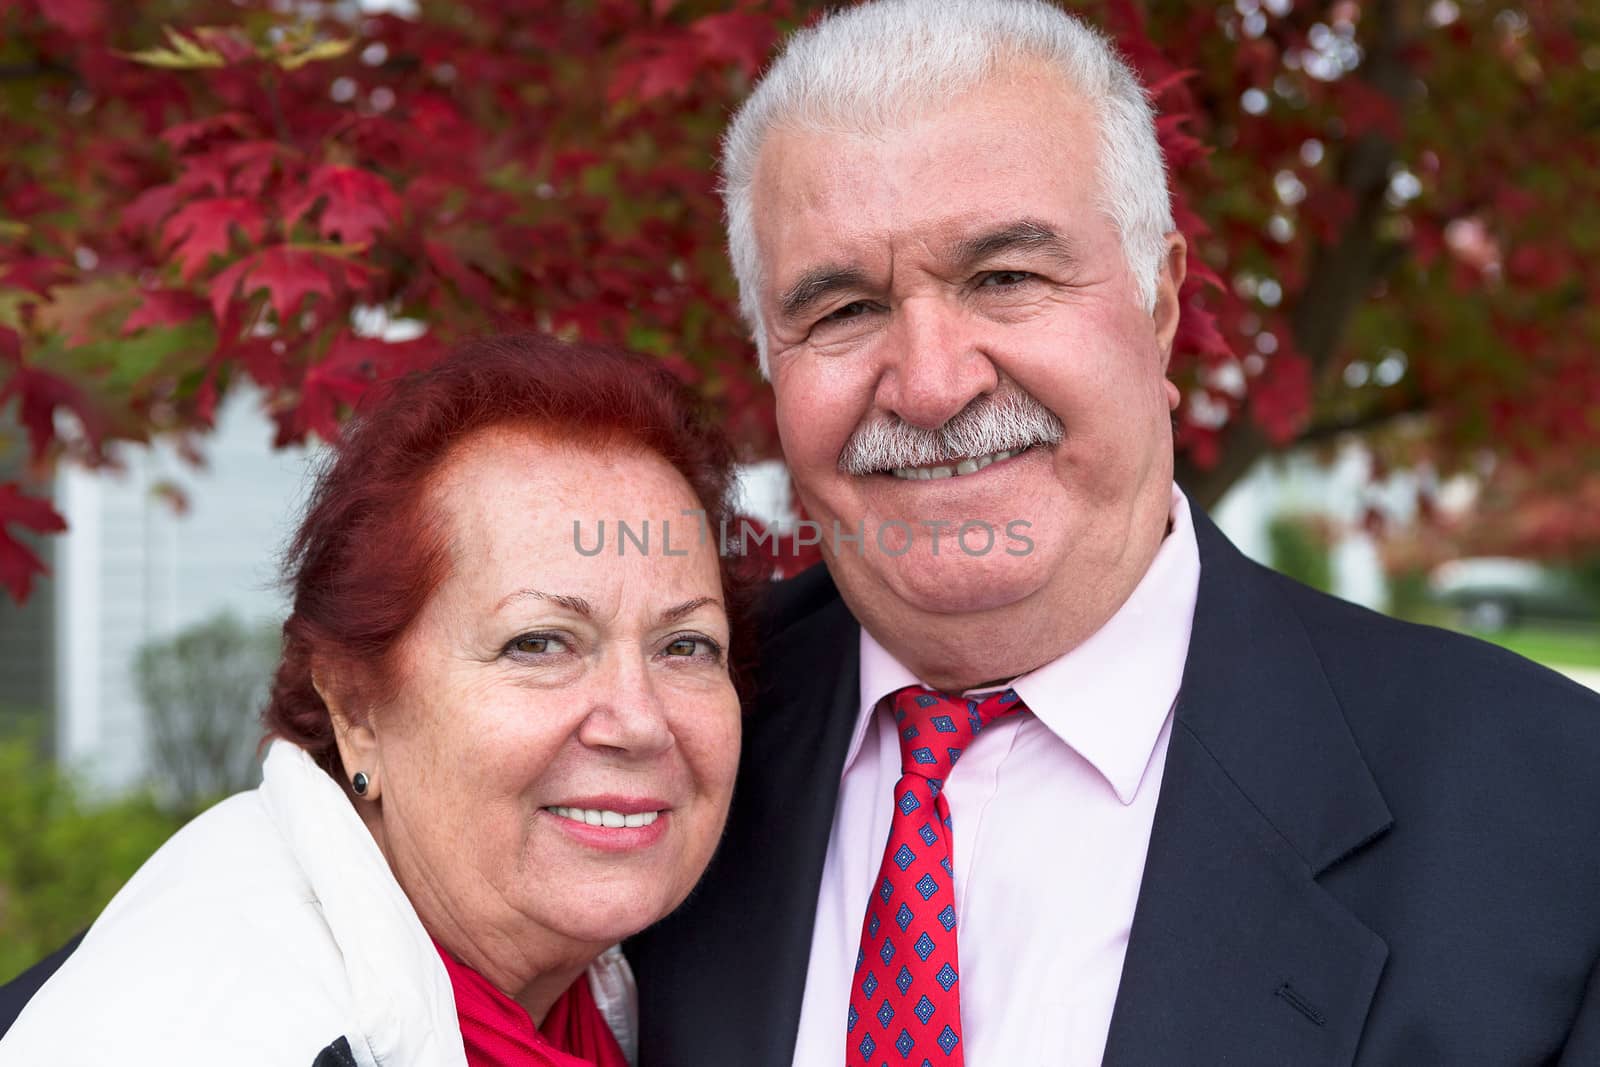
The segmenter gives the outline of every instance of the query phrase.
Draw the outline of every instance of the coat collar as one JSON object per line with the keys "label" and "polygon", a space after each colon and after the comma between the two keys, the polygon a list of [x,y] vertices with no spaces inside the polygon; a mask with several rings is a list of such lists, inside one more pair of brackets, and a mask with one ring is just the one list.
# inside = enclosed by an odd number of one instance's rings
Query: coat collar
{"label": "coat collar", "polygon": [[1352,1061],[1388,946],[1314,881],[1321,872],[1387,830],[1393,819],[1350,732],[1315,648],[1279,580],[1247,560],[1197,511],[1201,577],[1193,634],[1137,909],[1105,1056],[1108,1065],[1190,1061],[1344,1065]]}

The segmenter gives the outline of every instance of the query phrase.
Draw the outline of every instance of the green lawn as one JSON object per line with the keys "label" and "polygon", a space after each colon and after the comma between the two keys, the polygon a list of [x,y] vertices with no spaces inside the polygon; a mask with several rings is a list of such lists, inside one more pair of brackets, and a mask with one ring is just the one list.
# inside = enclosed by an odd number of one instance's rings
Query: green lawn
{"label": "green lawn", "polygon": [[1592,628],[1543,626],[1529,625],[1491,634],[1479,633],[1475,635],[1538,662],[1553,666],[1600,668],[1600,631]]}

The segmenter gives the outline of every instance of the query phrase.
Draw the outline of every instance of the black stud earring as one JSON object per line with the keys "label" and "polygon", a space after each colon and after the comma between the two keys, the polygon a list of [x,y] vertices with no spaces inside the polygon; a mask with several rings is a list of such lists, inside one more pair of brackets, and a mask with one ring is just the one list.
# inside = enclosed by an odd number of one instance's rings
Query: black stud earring
{"label": "black stud earring", "polygon": [[359,796],[365,796],[368,791],[370,781],[368,775],[364,772],[359,771],[353,776],[352,785],[355,793]]}

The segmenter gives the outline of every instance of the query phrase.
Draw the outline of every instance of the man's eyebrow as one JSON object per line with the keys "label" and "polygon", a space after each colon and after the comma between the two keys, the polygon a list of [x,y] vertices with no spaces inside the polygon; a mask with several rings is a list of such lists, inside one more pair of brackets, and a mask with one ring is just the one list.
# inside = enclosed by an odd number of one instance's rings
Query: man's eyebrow
{"label": "man's eyebrow", "polygon": [[839,265],[823,265],[807,271],[783,292],[778,303],[781,319],[792,321],[801,317],[827,297],[839,291],[862,288],[866,281],[865,273],[856,268]]}
{"label": "man's eyebrow", "polygon": [[684,602],[664,610],[660,615],[660,620],[665,623],[674,623],[687,616],[703,606],[708,605],[715,605],[720,606],[721,602],[715,598],[707,596],[702,596]]}
{"label": "man's eyebrow", "polygon": [[1079,261],[1070,240],[1046,223],[1033,219],[1024,218],[995,229],[963,239],[956,244],[952,252],[952,260],[959,268],[970,268],[1003,252],[1024,251],[1042,254],[1054,259],[1066,267],[1075,266]]}
{"label": "man's eyebrow", "polygon": [[525,588],[516,591],[503,598],[496,607],[497,612],[514,601],[525,599],[532,599],[548,601],[564,607],[585,618],[593,617],[592,605],[585,599],[581,597],[546,593],[532,588]]}

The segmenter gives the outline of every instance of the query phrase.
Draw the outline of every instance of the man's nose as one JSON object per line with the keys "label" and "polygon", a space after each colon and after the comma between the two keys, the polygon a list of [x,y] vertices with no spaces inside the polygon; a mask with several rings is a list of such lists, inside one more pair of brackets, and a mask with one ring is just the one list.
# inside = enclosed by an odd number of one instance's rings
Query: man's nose
{"label": "man's nose", "polygon": [[998,387],[998,373],[969,319],[959,307],[937,295],[906,300],[896,308],[886,339],[889,355],[876,394],[877,407],[915,426],[931,430],[944,424],[976,398]]}
{"label": "man's nose", "polygon": [[675,740],[660,693],[646,663],[636,662],[618,662],[595,678],[595,688],[585,696],[588,706],[577,732],[578,739],[588,748],[605,749],[635,757],[650,757],[671,749]]}

